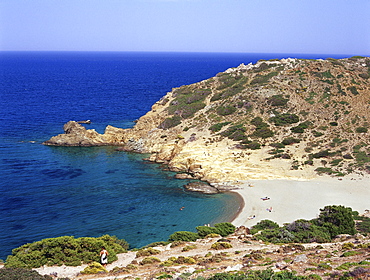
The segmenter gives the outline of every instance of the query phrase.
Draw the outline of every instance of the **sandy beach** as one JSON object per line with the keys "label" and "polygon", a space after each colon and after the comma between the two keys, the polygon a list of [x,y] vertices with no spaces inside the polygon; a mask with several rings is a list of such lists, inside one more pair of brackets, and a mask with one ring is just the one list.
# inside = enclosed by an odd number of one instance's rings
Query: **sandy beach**
{"label": "sandy beach", "polygon": [[241,195],[244,201],[244,207],[232,223],[236,226],[243,225],[249,227],[257,223],[262,220],[267,219],[274,221],[281,225],[292,222],[298,219],[312,219],[317,217],[320,212],[320,208],[329,205],[342,205],[353,209],[361,214],[370,208],[370,179],[365,177],[345,178],[340,179],[327,177],[322,177],[306,181],[292,180],[251,180],[241,182],[236,192]]}

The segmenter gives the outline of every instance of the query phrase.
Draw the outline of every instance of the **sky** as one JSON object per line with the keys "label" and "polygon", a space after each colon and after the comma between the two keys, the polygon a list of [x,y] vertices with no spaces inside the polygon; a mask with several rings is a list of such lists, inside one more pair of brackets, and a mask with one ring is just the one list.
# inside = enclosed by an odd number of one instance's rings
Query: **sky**
{"label": "sky", "polygon": [[0,0],[0,51],[138,51],[171,52],[221,52],[266,53],[332,54],[363,55],[370,55],[370,0]]}

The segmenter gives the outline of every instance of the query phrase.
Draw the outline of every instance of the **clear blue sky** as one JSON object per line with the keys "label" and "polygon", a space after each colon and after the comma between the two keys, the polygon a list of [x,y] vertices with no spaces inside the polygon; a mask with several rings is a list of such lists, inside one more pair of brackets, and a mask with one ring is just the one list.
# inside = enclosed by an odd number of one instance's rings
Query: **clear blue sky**
{"label": "clear blue sky", "polygon": [[0,0],[0,50],[13,51],[167,51],[194,52],[246,52],[269,53],[296,53],[370,55],[370,0]]}

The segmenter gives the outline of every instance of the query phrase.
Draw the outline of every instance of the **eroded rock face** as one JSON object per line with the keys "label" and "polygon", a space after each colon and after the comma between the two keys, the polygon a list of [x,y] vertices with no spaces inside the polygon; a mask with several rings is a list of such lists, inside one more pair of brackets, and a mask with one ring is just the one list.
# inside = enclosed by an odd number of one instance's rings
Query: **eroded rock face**
{"label": "eroded rock face", "polygon": [[107,126],[104,134],[100,134],[93,129],[88,130],[83,126],[77,122],[73,121],[70,121],[64,125],[63,128],[65,132],[64,134],[60,134],[51,138],[43,143],[44,145],[59,146],[93,146],[116,145],[123,145],[124,140],[124,129],[116,128],[111,126]]}

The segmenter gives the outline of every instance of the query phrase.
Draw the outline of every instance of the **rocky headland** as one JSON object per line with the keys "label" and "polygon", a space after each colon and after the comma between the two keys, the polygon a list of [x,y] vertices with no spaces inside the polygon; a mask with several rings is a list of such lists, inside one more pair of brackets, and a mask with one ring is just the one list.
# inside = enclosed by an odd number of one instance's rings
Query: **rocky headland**
{"label": "rocky headland", "polygon": [[370,105],[370,58],[362,57],[354,57],[343,59],[333,59],[329,58],[324,60],[289,59],[263,61],[228,69],[212,78],[193,84],[175,88],[152,106],[151,110],[139,119],[132,129],[123,129],[107,126],[103,135],[72,120],[63,126],[65,132],[44,142],[45,145],[68,146],[91,146],[110,145],[119,146],[118,150],[151,154],[148,160],[166,164],[172,170],[183,174],[187,177],[204,180],[216,186],[230,186],[241,180],[262,179],[288,179],[309,180],[321,174],[327,174],[331,176],[345,176],[349,174],[366,175],[370,170],[369,129]]}

